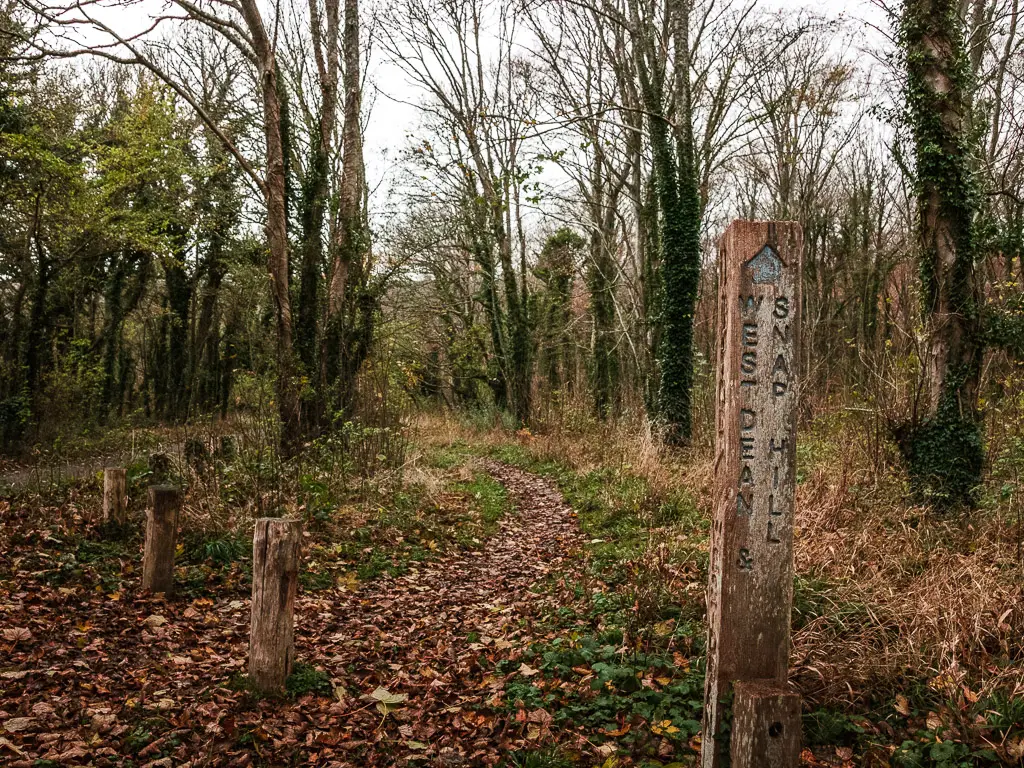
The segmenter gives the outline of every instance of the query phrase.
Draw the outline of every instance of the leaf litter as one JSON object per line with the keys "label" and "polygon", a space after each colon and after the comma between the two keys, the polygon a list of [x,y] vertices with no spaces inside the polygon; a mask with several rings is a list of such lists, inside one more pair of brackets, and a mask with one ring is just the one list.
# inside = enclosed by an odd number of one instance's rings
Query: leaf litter
{"label": "leaf litter", "polygon": [[[138,562],[121,562],[119,585],[53,584],[46,576],[61,558],[56,537],[29,522],[30,511],[0,505],[0,521],[6,530],[23,528],[0,552],[0,763],[21,768],[48,761],[63,765],[232,766],[294,764],[336,766],[415,765],[496,765],[502,757],[551,736],[552,716],[541,708],[527,713],[507,707],[502,693],[509,679],[538,672],[517,659],[534,639],[534,625],[558,607],[554,597],[537,585],[578,568],[582,538],[572,512],[549,481],[497,462],[487,462],[484,468],[509,489],[517,511],[504,517],[484,548],[451,552],[396,577],[385,575],[372,582],[299,595],[296,607],[296,658],[326,676],[331,684],[293,698],[257,698],[236,682],[244,676],[248,646],[248,601],[237,586],[203,597],[152,597],[138,590]],[[513,662],[513,673],[497,673],[501,662]]]}

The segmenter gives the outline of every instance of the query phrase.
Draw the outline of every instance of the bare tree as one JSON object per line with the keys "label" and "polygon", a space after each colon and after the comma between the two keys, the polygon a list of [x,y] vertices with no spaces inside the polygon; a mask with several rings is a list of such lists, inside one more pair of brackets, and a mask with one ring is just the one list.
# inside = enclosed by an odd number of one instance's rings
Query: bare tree
{"label": "bare tree", "polygon": [[[516,15],[504,4],[483,0],[427,2],[423,0],[402,0],[394,22],[384,26],[383,46],[427,98],[421,109],[441,127],[424,151],[444,157],[438,163],[456,167],[461,177],[470,246],[484,275],[484,288],[492,339],[500,365],[504,387],[514,416],[522,423],[529,421],[532,371],[526,236],[523,221],[523,187],[529,172],[525,143],[537,109],[534,67],[515,52]],[[498,280],[502,289],[499,305]]]}

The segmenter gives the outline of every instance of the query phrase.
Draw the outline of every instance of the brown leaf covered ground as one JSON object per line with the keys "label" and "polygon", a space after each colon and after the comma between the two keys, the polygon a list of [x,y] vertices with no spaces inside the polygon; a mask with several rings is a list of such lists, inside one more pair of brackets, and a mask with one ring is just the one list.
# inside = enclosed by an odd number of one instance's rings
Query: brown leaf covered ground
{"label": "brown leaf covered ground", "polygon": [[[480,550],[460,550],[394,578],[385,576],[356,591],[337,589],[300,595],[296,611],[296,658],[328,675],[331,690],[289,698],[259,700],[232,683],[244,672],[248,637],[248,599],[238,588],[218,597],[161,599],[138,592],[138,562],[122,561],[123,587],[116,592],[78,586],[50,586],[40,579],[63,542],[28,509],[5,504],[0,515],[7,536],[0,563],[4,577],[0,591],[0,765],[33,766],[42,761],[71,765],[118,765],[129,758],[141,765],[401,765],[406,764],[485,765],[526,744],[551,722],[546,712],[511,711],[500,701],[505,679],[520,673],[495,674],[495,663],[514,658],[532,639],[533,620],[551,608],[550,597],[531,588],[572,568],[580,536],[574,516],[548,481],[492,462],[486,468],[511,490],[520,512],[501,521],[498,533]],[[401,701],[390,706],[370,697],[381,687]]]}
{"label": "brown leaf covered ground", "polygon": [[[419,453],[407,462],[398,491],[413,500],[381,496],[342,503],[326,525],[307,504],[291,508],[308,522],[296,622],[297,667],[286,696],[260,699],[246,689],[249,584],[244,555],[215,567],[181,558],[178,594],[165,601],[139,592],[139,534],[112,543],[98,527],[97,479],[70,485],[58,498],[19,493],[0,503],[0,765],[193,766],[249,765],[594,767],[611,768],[694,765],[700,704],[709,469],[699,453],[669,458],[642,433],[579,437],[468,429],[450,420],[431,420],[418,428]],[[921,510],[880,500],[888,487],[831,474],[818,462],[801,484],[792,680],[805,696],[805,765],[955,768],[1020,762],[1024,755],[1024,729],[1013,713],[1019,712],[1019,584],[1006,577],[1005,538],[986,538],[952,521],[919,520]],[[223,470],[208,482],[193,476],[182,531],[207,525],[233,481]],[[483,516],[481,496],[502,488],[514,504]],[[907,521],[898,542],[889,538],[894,520]],[[999,550],[984,569],[977,563]]]}

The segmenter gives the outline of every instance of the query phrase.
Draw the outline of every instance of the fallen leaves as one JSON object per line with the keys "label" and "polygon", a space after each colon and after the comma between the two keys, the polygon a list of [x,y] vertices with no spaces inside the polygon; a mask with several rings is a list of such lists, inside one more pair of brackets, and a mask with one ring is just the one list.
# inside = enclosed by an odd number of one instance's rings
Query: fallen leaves
{"label": "fallen leaves", "polygon": [[538,674],[539,670],[530,667],[524,661],[519,668],[518,673],[520,675],[527,678],[532,677]]}
{"label": "fallen leaves", "polygon": [[906,696],[900,694],[896,696],[896,701],[894,708],[898,713],[904,716],[911,716],[909,702]]}
{"label": "fallen leaves", "polygon": [[[325,673],[324,687],[287,699],[255,699],[235,682],[245,673],[248,649],[248,598],[237,582],[207,587],[200,597],[149,598],[138,592],[139,555],[133,547],[94,566],[77,564],[72,581],[51,583],[64,549],[81,536],[66,530],[43,547],[37,534],[24,535],[24,549],[0,553],[0,648],[11,651],[0,676],[0,759],[116,765],[126,757],[143,766],[179,765],[209,754],[217,755],[216,764],[245,766],[256,761],[347,766],[450,764],[495,765],[505,753],[554,738],[552,714],[542,709],[529,712],[521,724],[505,703],[504,690],[512,675],[495,673],[496,665],[513,659],[523,678],[534,679],[540,672],[517,658],[533,640],[529,626],[555,607],[553,596],[535,588],[537,584],[580,563],[573,553],[581,541],[575,519],[550,482],[497,464],[489,467],[520,501],[520,514],[506,513],[495,525],[494,537],[463,549],[439,548],[427,562],[412,562],[404,573],[364,579],[345,574],[334,579],[332,588],[300,593],[296,606],[296,657]],[[37,516],[17,511],[19,525],[37,525]]]}
{"label": "fallen leaves", "polygon": [[363,697],[364,700],[375,701],[377,710],[382,714],[386,716],[408,701],[408,694],[395,694],[382,687],[378,687],[370,694]]}
{"label": "fallen leaves", "polygon": [[0,633],[4,640],[11,643],[26,642],[32,639],[32,633],[28,628],[13,627],[4,629]]}
{"label": "fallen leaves", "polygon": [[3,724],[3,729],[9,733],[17,733],[32,728],[35,722],[35,719],[31,717],[17,717],[6,720]]}
{"label": "fallen leaves", "polygon": [[10,741],[5,737],[0,737],[0,748],[4,748],[16,754],[21,757],[27,757],[27,754],[21,749]]}

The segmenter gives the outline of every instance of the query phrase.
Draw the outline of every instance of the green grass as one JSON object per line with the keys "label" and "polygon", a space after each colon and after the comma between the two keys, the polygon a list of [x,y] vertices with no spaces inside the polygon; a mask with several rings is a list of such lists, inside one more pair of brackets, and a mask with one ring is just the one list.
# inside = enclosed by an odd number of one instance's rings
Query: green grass
{"label": "green grass", "polygon": [[482,545],[481,539],[494,535],[498,529],[498,524],[502,517],[512,510],[512,506],[505,487],[486,472],[475,472],[471,481],[452,484],[452,490],[462,494],[466,497],[469,505],[478,518],[475,525],[460,527],[456,535],[460,545],[467,548]]}
{"label": "green grass", "polygon": [[60,541],[54,557],[46,557],[44,550],[30,555],[29,563],[36,563],[43,583],[56,587],[76,584],[88,587],[98,587],[107,592],[117,591],[121,587],[123,572],[122,567],[124,563],[138,560],[139,556],[135,542],[96,540],[65,535]]}
{"label": "green grass", "polygon": [[[497,532],[500,519],[512,509],[504,487],[484,472],[476,472],[470,481],[449,482],[446,489],[449,493],[438,499],[421,487],[411,486],[390,493],[364,510],[357,521],[336,517],[309,548],[309,558],[301,578],[303,587],[312,590],[329,588],[337,580],[355,579],[361,582],[373,581],[386,574],[395,577],[403,575],[418,564],[434,559],[454,549],[480,548],[485,545],[487,538]],[[460,462],[469,455],[460,453]]]}
{"label": "green grass", "polygon": [[179,562],[185,564],[197,564],[206,563],[216,567],[224,567],[251,559],[252,544],[251,539],[236,532],[186,532],[182,538],[182,552]]}
{"label": "green grass", "polygon": [[314,694],[328,696],[332,695],[333,689],[330,677],[327,673],[308,664],[297,661],[293,666],[292,671],[286,681],[286,693],[293,698],[308,694]]}
{"label": "green grass", "polygon": [[[304,662],[296,661],[293,665],[291,673],[286,679],[284,695],[293,699],[309,694],[325,696],[331,696],[334,690],[330,676],[324,671]],[[281,694],[262,694],[255,689],[249,676],[245,673],[236,673],[227,681],[227,688],[244,693],[254,702],[264,698],[281,698]]]}
{"label": "green grass", "polygon": [[450,469],[454,467],[463,465],[474,453],[473,449],[464,443],[460,441],[443,447],[425,452],[425,461],[428,466],[438,469]]}
{"label": "green grass", "polygon": [[613,739],[620,749],[636,757],[655,757],[661,739],[667,739],[681,755],[689,752],[687,741],[698,732],[703,699],[703,672],[699,664],[681,667],[670,651],[622,653],[622,631],[610,630],[600,634],[554,638],[551,642],[533,645],[519,660],[499,663],[498,672],[507,674],[517,671],[522,662],[540,671],[536,677],[515,676],[506,686],[505,695],[508,708],[531,710],[542,708],[551,713],[557,727],[581,728],[595,744]]}
{"label": "green grass", "polygon": [[824,617],[830,627],[842,632],[848,629],[857,630],[870,618],[868,607],[863,602],[839,599],[837,585],[824,579],[796,574],[794,581],[793,614],[793,626],[794,630],[803,628],[815,620]]}
{"label": "green grass", "polygon": [[861,719],[835,710],[822,708],[803,714],[803,741],[805,745],[812,746],[826,745],[831,746],[853,746],[860,740],[866,729],[859,723]]}
{"label": "green grass", "polygon": [[581,763],[557,748],[548,748],[535,750],[520,750],[511,753],[498,765],[502,768],[576,768]]}

